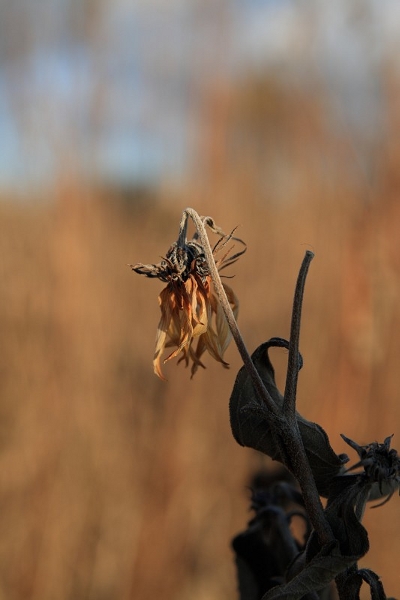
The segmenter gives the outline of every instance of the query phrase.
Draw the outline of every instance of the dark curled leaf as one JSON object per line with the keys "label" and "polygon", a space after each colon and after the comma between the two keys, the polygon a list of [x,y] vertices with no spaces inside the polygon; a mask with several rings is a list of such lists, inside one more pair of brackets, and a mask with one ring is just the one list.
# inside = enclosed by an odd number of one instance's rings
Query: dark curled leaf
{"label": "dark curled leaf", "polygon": [[[382,584],[378,575],[369,569],[361,569],[353,573],[351,573],[346,580],[346,593],[349,591],[354,589],[358,595],[354,595],[355,600],[359,599],[359,593],[363,582],[367,583],[370,587],[371,595],[371,600],[386,600],[386,595]],[[353,596],[349,596],[349,600],[352,600]]]}
{"label": "dark curled leaf", "polygon": [[302,571],[286,584],[278,586],[267,592],[262,598],[262,600],[300,600],[307,594],[320,591],[327,587],[334,578],[340,573],[352,565],[355,561],[355,557],[347,557],[342,555],[337,543],[333,543],[323,547],[320,551],[307,565]]}
{"label": "dark curled leaf", "polygon": [[[355,562],[365,555],[369,549],[368,533],[359,520],[364,510],[370,490],[370,486],[359,480],[344,476],[336,478],[336,481],[348,481],[347,487],[340,486],[335,489],[335,485],[332,486],[331,493],[325,513],[331,527],[336,538],[339,542],[339,548],[342,555],[348,559]],[[318,546],[315,533],[313,533],[309,542],[307,549],[308,556],[310,557]]]}
{"label": "dark curled leaf", "polygon": [[[281,447],[276,431],[282,425],[282,421],[276,426],[277,417],[271,414],[257,396],[246,368],[242,367],[238,373],[230,400],[230,419],[233,436],[240,445],[253,448],[285,464],[285,458],[282,454]],[[316,483],[319,493],[327,498],[331,479],[340,473],[343,464],[348,460],[346,455],[338,456],[331,448],[328,437],[324,430],[318,425],[305,419],[297,413],[297,419],[300,432],[305,449]],[[280,338],[273,338],[258,347],[252,355],[252,360],[277,408],[281,410],[283,405],[283,397],[276,386],[274,370],[268,355],[269,347],[280,346],[288,348],[289,342]],[[301,363],[299,358],[299,369]]]}
{"label": "dark curled leaf", "polygon": [[[348,477],[348,485],[340,488],[326,509],[325,513],[338,541],[320,549],[315,531],[311,536],[306,551],[306,563],[302,570],[287,583],[274,588],[264,596],[262,600],[288,599],[293,600],[302,598],[306,593],[317,592],[325,588],[332,580],[345,571],[356,564],[358,560],[368,552],[369,545],[367,532],[356,517],[356,509],[360,503],[365,505],[369,490],[361,482]],[[345,592],[349,592],[348,600],[358,600],[358,580],[351,580]],[[381,600],[378,595],[376,600]]]}

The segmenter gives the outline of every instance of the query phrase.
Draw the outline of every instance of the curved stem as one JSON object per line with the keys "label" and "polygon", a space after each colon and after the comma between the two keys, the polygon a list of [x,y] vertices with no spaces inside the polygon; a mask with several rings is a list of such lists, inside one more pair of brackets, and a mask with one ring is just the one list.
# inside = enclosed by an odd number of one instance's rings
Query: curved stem
{"label": "curved stem", "polygon": [[315,255],[310,251],[307,250],[300,268],[295,290],[292,314],[291,328],[289,342],[289,350],[287,374],[284,396],[283,409],[284,414],[295,414],[295,408],[299,367],[299,343],[302,305],[306,278],[311,261]]}
{"label": "curved stem", "polygon": [[239,330],[238,326],[221,281],[215,262],[212,250],[203,221],[194,209],[186,208],[181,223],[182,231],[187,223],[187,215],[191,218],[196,228],[205,256],[215,290],[224,312],[233,337],[248,373],[251,378],[258,397],[263,401],[270,412],[278,418],[275,424],[282,441],[288,452],[292,471],[300,485],[309,517],[322,545],[335,540],[331,528],[325,517],[315,482],[298,427],[295,410],[298,366],[298,351],[302,300],[306,276],[313,254],[308,251],[305,256],[300,271],[296,287],[290,339],[288,374],[284,401],[290,411],[282,415],[272,399],[251,359]]}
{"label": "curved stem", "polygon": [[187,233],[188,215],[187,211],[184,211],[182,217],[179,229],[178,244],[178,246],[183,247],[184,247],[185,244],[187,239]]}
{"label": "curved stem", "polygon": [[293,304],[291,325],[287,374],[282,411],[290,427],[288,434],[288,440],[291,446],[291,456],[293,463],[293,470],[301,488],[307,512],[318,536],[321,544],[325,544],[334,540],[332,530],[325,517],[315,481],[305,450],[299,428],[296,415],[296,399],[299,368],[299,343],[302,307],[305,283],[310,263],[314,256],[313,252],[307,251],[302,262],[296,284]]}
{"label": "curved stem", "polygon": [[286,440],[288,449],[290,453],[291,465],[290,469],[296,478],[302,491],[305,507],[311,522],[317,534],[320,544],[324,545],[334,541],[335,538],[330,525],[325,516],[324,511],[316,485],[314,477],[307,457],[295,415],[287,420],[288,430],[284,433]]}
{"label": "curved stem", "polygon": [[224,289],[216,266],[212,250],[203,221],[195,210],[191,208],[186,208],[183,214],[190,217],[194,224],[200,239],[201,244],[204,250],[206,260],[210,271],[210,275],[217,295],[223,310],[233,337],[244,364],[251,378],[256,391],[259,397],[264,401],[268,408],[274,415],[278,411],[270,395],[264,385],[258,372],[255,367],[241,335],[235,318]]}

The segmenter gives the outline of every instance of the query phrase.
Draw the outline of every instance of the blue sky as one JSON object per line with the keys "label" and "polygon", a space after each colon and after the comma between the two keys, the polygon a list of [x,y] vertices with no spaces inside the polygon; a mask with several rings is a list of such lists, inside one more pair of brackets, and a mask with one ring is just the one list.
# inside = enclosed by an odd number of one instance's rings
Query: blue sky
{"label": "blue sky", "polygon": [[87,3],[74,0],[15,0],[0,9],[0,186],[21,188],[51,182],[58,171],[67,165],[99,179],[133,183],[154,182],[163,178],[180,179],[190,165],[190,140],[197,122],[197,94],[220,77],[233,78],[243,76],[248,70],[278,68],[284,76],[321,77],[329,93],[331,115],[361,131],[371,128],[371,136],[382,125],[380,74],[385,60],[397,60],[400,36],[400,12],[398,0],[338,0],[334,3],[327,0],[253,0],[230,2],[219,0],[209,3],[198,0],[138,0],[134,3],[122,0],[100,2],[93,16],[88,13]]}

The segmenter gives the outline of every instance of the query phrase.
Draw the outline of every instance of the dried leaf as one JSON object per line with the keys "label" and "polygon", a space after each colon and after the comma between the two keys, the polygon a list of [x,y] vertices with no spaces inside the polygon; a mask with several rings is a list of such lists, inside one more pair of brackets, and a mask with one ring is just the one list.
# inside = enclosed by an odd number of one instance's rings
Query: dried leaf
{"label": "dried leaf", "polygon": [[[276,419],[261,402],[255,391],[250,377],[245,367],[242,367],[237,376],[230,401],[230,417],[233,436],[240,445],[251,447],[285,464],[285,459],[276,426]],[[308,421],[297,413],[297,419],[300,432],[308,459],[320,494],[327,497],[332,479],[341,472],[342,466],[348,459],[346,455],[339,456],[333,451],[326,433],[318,424]],[[276,386],[274,370],[268,355],[269,347],[280,346],[288,348],[289,342],[280,338],[271,338],[269,341],[260,345],[252,355],[253,362],[264,384],[278,409],[282,409],[283,403],[283,397]]]}
{"label": "dried leaf", "polygon": [[267,592],[262,598],[262,600],[300,600],[307,594],[320,591],[327,587],[334,578],[340,573],[345,570],[355,562],[356,558],[343,556],[341,553],[337,543],[324,546],[320,551],[299,574],[286,584],[278,586]]}
{"label": "dried leaf", "polygon": [[[371,596],[371,600],[387,600],[387,598],[382,584],[378,575],[369,569],[361,569],[351,574],[346,580],[346,593],[354,588],[358,594],[364,581],[370,586]],[[359,595],[353,597],[357,600]],[[349,599],[352,600],[352,596],[349,596]]]}

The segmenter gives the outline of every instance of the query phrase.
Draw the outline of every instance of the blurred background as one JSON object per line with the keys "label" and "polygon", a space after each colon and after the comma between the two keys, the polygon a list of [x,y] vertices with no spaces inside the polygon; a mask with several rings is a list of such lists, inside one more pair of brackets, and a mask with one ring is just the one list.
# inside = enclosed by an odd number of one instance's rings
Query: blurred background
{"label": "blurred background", "polygon": [[[394,434],[392,446],[400,448],[399,366],[400,348],[400,167],[400,6],[397,0],[150,0],[3,0],[0,4],[0,318],[0,600],[68,600],[233,600],[237,593],[230,539],[247,524],[250,475],[267,464],[261,455],[237,445],[229,432],[228,401],[240,361],[234,345],[226,353],[232,369],[224,370],[207,355],[206,368],[190,380],[190,371],[170,362],[165,368],[167,384],[153,376],[152,360],[162,284],[131,273],[126,263],[157,262],[176,238],[181,212],[187,205],[212,216],[227,233],[239,225],[238,233],[248,244],[248,252],[231,268],[232,284],[241,302],[239,323],[250,352],[271,336],[288,336],[294,282],[306,248],[315,252],[306,287],[301,345],[305,365],[299,380],[298,408],[305,417],[324,426],[336,452],[350,451],[338,435],[342,432],[362,445]],[[387,506],[365,512],[372,550],[362,562],[382,576],[388,595],[400,595],[398,560],[400,533],[399,500],[396,495]],[[273,354],[280,383],[284,380],[286,352],[276,349]]]}

